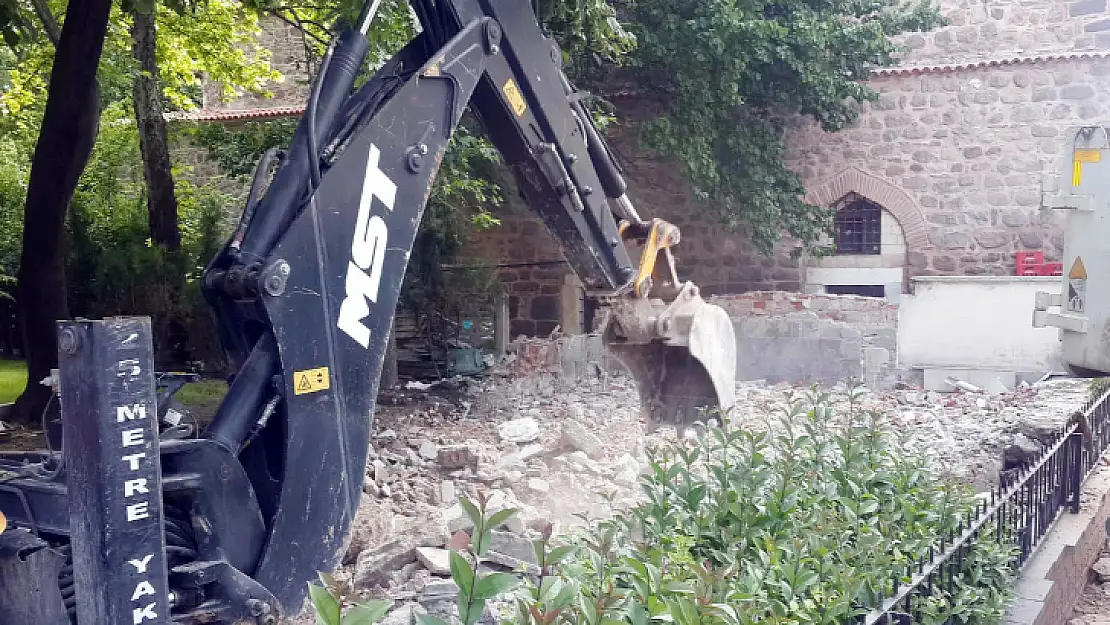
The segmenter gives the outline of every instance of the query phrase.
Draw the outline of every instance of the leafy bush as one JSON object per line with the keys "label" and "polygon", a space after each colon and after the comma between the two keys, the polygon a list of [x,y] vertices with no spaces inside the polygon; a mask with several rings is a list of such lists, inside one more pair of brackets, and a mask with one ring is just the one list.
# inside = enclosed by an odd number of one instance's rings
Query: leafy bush
{"label": "leafy bush", "polygon": [[[575,540],[576,553],[555,575],[562,584],[576,584],[576,598],[561,608],[590,623],[611,619],[639,624],[662,617],[680,623],[709,622],[733,625],[773,622],[838,624],[868,611],[909,577],[906,571],[928,558],[944,536],[956,531],[977,502],[967,487],[938,480],[923,462],[906,453],[876,415],[859,409],[859,390],[849,390],[846,415],[836,414],[829,393],[815,391],[790,400],[789,408],[760,432],[723,423],[698,438],[661,446],[649,452],[651,471],[641,482],[646,501],[638,507],[595,525],[590,533]],[[919,606],[928,615],[922,623],[941,623],[952,614],[959,623],[991,623],[1001,617],[1011,577],[1012,550],[986,534],[964,560],[950,595],[941,590]]]}
{"label": "leafy bush", "polygon": [[344,611],[342,605],[348,598],[343,588],[330,575],[320,574],[321,585],[309,584],[309,594],[317,614],[317,624],[322,625],[371,625],[381,620],[388,612],[393,603],[388,600],[376,600],[364,603],[357,603]]}
{"label": "leafy bush", "polygon": [[1097,378],[1092,378],[1089,383],[1088,399],[1093,402],[1097,399],[1110,388],[1110,378],[1106,377],[1099,377]]}
{"label": "leafy bush", "polygon": [[[724,423],[707,428],[703,435],[661,445],[649,452],[650,471],[640,479],[644,502],[559,540],[553,540],[550,525],[534,543],[541,574],[520,579],[475,575],[490,529],[503,524],[516,510],[488,513],[480,496],[477,506],[464,498],[461,503],[475,525],[467,554],[451,552],[452,575],[460,589],[459,614],[464,625],[474,625],[488,602],[509,601],[511,611],[501,621],[523,625],[649,623],[671,622],[677,625],[842,624],[870,611],[899,584],[959,529],[979,503],[966,486],[938,479],[922,461],[909,455],[878,415],[859,408],[860,390],[850,389],[844,398],[848,409],[838,412],[831,393],[814,391],[790,399],[789,406],[762,431]],[[1014,577],[1014,546],[997,540],[988,523],[956,565],[952,587],[934,584],[932,594],[914,599],[917,625],[1000,623]],[[436,617],[420,617],[424,625],[443,625]]]}
{"label": "leafy bush", "polygon": [[71,315],[95,318],[117,315],[150,315],[159,366],[201,363],[209,370],[219,369],[223,363],[219,346],[212,340],[216,329],[199,289],[199,275],[226,235],[227,197],[213,187],[198,187],[179,174],[175,180],[182,248],[172,253],[151,243],[138,140],[133,131],[127,110],[114,106],[104,113],[105,119],[93,156],[81,179],[68,215],[67,277]]}

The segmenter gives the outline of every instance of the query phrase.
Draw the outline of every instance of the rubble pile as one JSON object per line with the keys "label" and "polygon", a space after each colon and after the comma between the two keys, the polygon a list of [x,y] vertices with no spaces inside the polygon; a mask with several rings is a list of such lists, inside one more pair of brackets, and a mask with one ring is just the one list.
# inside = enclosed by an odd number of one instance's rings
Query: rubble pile
{"label": "rubble pile", "polygon": [[[349,582],[367,598],[391,598],[396,604],[386,623],[392,625],[409,624],[413,612],[451,616],[457,590],[449,578],[448,547],[466,539],[470,523],[458,502],[460,495],[475,498],[479,489],[487,493],[490,509],[518,508],[520,513],[499,529],[487,559],[501,570],[517,570],[535,565],[530,541],[550,522],[557,533],[583,522],[579,515],[595,518],[636,503],[638,475],[647,468],[645,448],[676,433],[666,429],[647,435],[640,420],[638,395],[630,378],[597,370],[595,375],[569,380],[545,367],[531,367],[522,375],[518,361],[510,374],[501,371],[484,378],[457,378],[434,384],[413,383],[382,398],[376,412],[373,445],[364,482],[363,497],[338,578]],[[1086,380],[1049,380],[997,396],[979,392],[936,393],[912,389],[863,393],[858,406],[906,437],[910,449],[935,462],[938,470],[961,476],[986,490],[1005,463],[1029,457],[1088,397]],[[788,392],[805,393],[807,388],[741,382],[732,422],[754,428],[774,427],[776,417],[788,409]],[[848,415],[842,389],[832,389],[839,414]],[[298,623],[314,623],[310,611]]]}

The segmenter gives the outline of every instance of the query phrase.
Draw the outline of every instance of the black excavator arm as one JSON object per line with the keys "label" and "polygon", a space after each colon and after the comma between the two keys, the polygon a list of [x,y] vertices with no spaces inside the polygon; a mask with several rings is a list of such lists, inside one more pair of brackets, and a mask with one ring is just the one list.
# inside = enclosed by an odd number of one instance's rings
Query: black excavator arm
{"label": "black excavator arm", "polygon": [[[165,553],[166,606],[175,623],[273,623],[302,609],[309,580],[337,566],[360,499],[376,396],[392,320],[422,212],[452,134],[468,105],[512,170],[527,202],[538,214],[589,291],[612,306],[605,339],[639,378],[649,420],[687,420],[691,407],[730,407],[734,360],[731,327],[723,312],[702,302],[694,285],[678,282],[668,248],[679,240],[677,230],[662,220],[641,221],[628,200],[618,167],[560,67],[561,50],[543,34],[529,3],[518,0],[412,0],[422,32],[357,89],[352,88],[368,47],[366,36],[380,0],[374,0],[330,49],[288,150],[264,155],[238,227],[205,272],[204,293],[218,321],[219,338],[238,372],[208,429],[197,437],[162,439],[158,445],[165,521],[163,535],[141,538]],[[41,624],[115,625],[91,580],[113,578],[79,573],[109,566],[97,548],[141,552],[142,545],[80,545],[65,514],[66,467],[27,472],[27,457],[0,459],[0,509],[13,527],[0,536],[0,624],[33,613]],[[631,238],[645,247],[639,263],[633,263],[623,242]],[[64,419],[81,409],[71,400],[62,403]],[[272,164],[278,165],[265,193],[258,192]],[[67,395],[67,365],[62,364],[61,396]],[[51,620],[64,604],[65,620]]]}

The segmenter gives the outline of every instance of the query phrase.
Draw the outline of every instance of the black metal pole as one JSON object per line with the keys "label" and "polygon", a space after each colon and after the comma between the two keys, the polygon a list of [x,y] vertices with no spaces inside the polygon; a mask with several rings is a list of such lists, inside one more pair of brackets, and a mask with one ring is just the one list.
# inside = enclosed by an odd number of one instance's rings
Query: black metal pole
{"label": "black metal pole", "polygon": [[97,321],[59,322],[59,373],[65,464],[68,492],[73,571],[78,625],[128,624],[147,625],[170,623],[169,591],[167,576],[152,340],[149,318],[116,318]]}
{"label": "black metal pole", "polygon": [[266,402],[275,391],[271,382],[272,377],[279,372],[279,358],[276,345],[271,333],[265,332],[256,344],[246,362],[230,386],[229,391],[204,435],[228,451],[234,456],[238,454],[250,431],[259,420]]}

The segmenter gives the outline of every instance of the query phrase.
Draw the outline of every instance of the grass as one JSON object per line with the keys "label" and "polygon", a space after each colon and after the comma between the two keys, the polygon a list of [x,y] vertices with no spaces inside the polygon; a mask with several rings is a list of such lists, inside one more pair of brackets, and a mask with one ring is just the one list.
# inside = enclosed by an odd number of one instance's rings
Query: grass
{"label": "grass", "polygon": [[207,405],[218,404],[226,394],[228,389],[227,383],[222,380],[202,380],[202,381],[185,385],[175,394],[175,398],[183,404],[187,406]]}
{"label": "grass", "polygon": [[[184,405],[191,408],[212,409],[218,405],[227,391],[227,383],[221,380],[203,380],[199,382],[186,385],[176,394],[176,398]],[[27,379],[25,363],[21,361],[0,359],[0,404],[14,402],[25,388]]]}
{"label": "grass", "polygon": [[26,387],[27,375],[25,364],[21,361],[4,360],[0,360],[0,404],[14,402]]}

